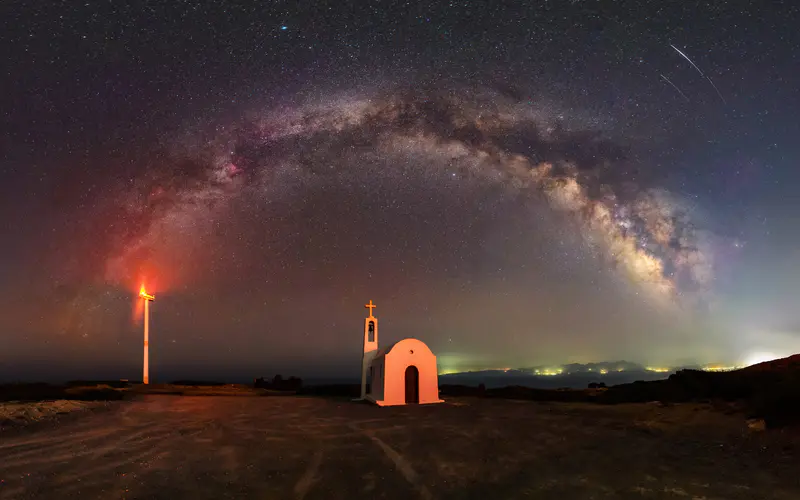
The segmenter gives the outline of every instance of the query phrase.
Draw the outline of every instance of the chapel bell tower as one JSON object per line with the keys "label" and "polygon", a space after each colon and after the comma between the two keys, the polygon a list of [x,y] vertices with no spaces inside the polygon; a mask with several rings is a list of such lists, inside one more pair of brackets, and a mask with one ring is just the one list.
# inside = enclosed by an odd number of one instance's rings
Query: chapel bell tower
{"label": "chapel bell tower", "polygon": [[369,309],[369,316],[365,318],[363,344],[362,369],[361,392],[361,398],[364,399],[366,395],[366,391],[367,377],[370,369],[372,361],[377,353],[378,347],[378,319],[373,314],[373,309],[378,306],[375,306],[370,299],[370,303],[364,306]]}

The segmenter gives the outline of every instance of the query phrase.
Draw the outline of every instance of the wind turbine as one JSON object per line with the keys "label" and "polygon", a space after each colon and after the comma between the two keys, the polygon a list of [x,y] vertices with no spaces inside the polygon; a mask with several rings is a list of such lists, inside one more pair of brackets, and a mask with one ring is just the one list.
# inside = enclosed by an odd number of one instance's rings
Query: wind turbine
{"label": "wind turbine", "polygon": [[142,285],[138,296],[144,300],[144,342],[143,365],[143,384],[149,384],[149,303],[155,300],[155,296],[146,293],[144,285]]}

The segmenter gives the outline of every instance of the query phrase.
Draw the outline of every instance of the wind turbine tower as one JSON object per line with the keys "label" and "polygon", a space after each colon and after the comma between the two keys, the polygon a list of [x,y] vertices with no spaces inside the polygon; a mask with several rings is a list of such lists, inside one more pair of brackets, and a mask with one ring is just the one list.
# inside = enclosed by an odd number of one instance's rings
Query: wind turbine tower
{"label": "wind turbine tower", "polygon": [[144,341],[143,364],[143,384],[149,384],[149,303],[155,300],[155,296],[146,293],[144,285],[142,285],[138,296],[144,300]]}

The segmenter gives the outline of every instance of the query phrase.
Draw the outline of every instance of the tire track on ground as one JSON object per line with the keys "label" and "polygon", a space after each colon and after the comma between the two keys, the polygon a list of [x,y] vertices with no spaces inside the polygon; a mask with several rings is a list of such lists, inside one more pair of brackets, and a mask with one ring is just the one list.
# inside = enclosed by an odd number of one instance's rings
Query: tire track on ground
{"label": "tire track on ground", "polygon": [[[434,496],[421,480],[420,476],[416,472],[408,461],[399,453],[375,435],[373,431],[361,430],[361,432],[380,448],[389,459],[393,462],[395,466],[405,478],[418,492],[421,498],[425,500],[433,500]],[[355,430],[359,430],[356,426],[350,426]]]}
{"label": "tire track on ground", "polygon": [[294,488],[294,495],[297,500],[303,500],[313,484],[318,479],[317,476],[323,457],[323,451],[320,449],[315,452],[306,470],[297,483]]}

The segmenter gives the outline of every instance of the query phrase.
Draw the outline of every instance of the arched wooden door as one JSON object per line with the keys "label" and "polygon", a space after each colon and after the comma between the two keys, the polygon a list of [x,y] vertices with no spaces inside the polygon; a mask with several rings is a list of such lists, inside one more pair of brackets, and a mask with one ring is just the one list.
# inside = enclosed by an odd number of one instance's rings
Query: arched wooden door
{"label": "arched wooden door", "polygon": [[414,404],[419,403],[419,373],[416,366],[411,365],[406,368],[405,375],[405,400],[406,404]]}

